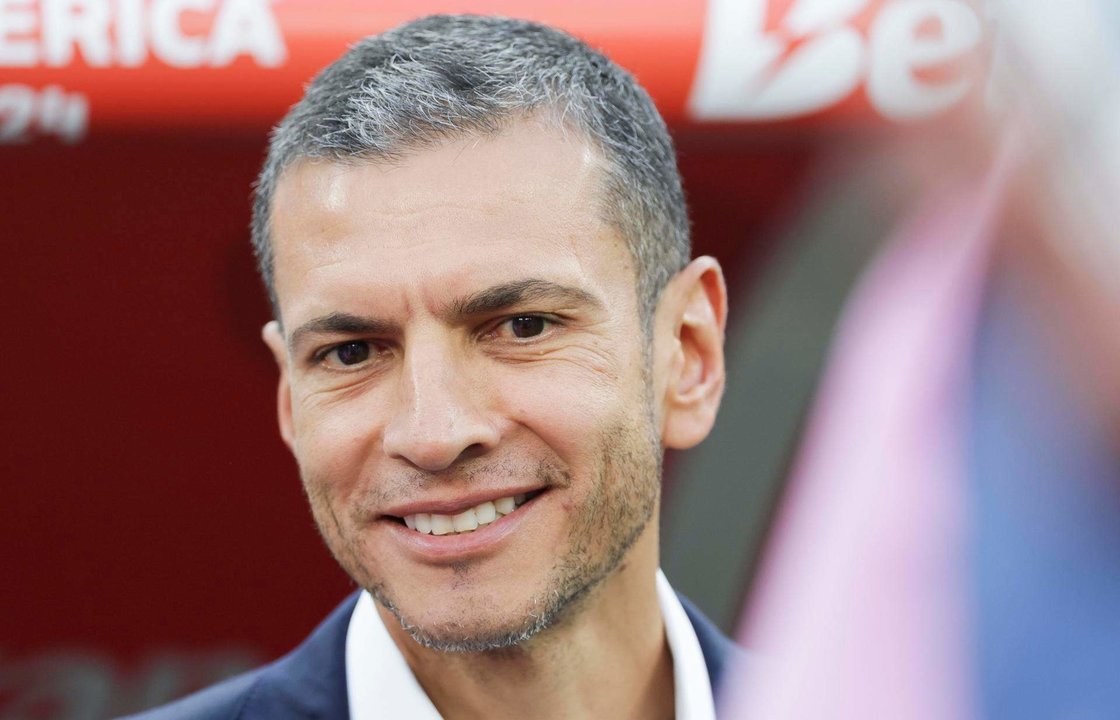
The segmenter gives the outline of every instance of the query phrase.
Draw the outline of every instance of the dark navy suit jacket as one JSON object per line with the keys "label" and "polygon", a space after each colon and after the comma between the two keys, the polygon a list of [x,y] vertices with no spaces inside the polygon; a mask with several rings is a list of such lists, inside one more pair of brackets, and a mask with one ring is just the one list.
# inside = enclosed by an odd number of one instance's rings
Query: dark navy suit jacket
{"label": "dark navy suit jacket", "polygon": [[[344,602],[295,650],[271,664],[229,680],[170,704],[132,717],[136,720],[278,720],[294,719],[347,720],[349,716],[345,666],[345,640],[350,618],[358,597],[356,592]],[[686,599],[681,596],[681,601],[698,637],[714,690],[718,687],[727,665],[745,654],[726,637]]]}

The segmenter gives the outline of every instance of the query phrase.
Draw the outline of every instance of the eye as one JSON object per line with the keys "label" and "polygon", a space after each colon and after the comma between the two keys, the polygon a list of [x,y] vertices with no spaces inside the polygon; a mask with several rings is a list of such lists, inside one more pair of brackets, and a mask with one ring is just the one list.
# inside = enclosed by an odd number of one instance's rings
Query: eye
{"label": "eye", "polygon": [[544,318],[539,316],[528,315],[515,317],[507,321],[511,332],[516,338],[525,339],[537,336],[543,333],[547,325],[548,321]]}
{"label": "eye", "polygon": [[364,341],[350,341],[336,346],[326,353],[324,359],[335,362],[340,365],[345,366],[351,366],[359,364],[369,359],[371,351],[369,343]]}

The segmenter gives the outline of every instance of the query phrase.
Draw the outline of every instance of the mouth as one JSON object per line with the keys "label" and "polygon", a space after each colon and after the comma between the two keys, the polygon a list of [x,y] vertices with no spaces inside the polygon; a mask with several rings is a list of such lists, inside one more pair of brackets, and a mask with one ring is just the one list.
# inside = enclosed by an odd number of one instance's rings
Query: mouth
{"label": "mouth", "polygon": [[488,500],[454,514],[426,513],[414,513],[394,519],[419,535],[468,535],[518,511],[521,507],[530,502],[544,492],[544,489],[526,493],[521,493],[492,500]]}

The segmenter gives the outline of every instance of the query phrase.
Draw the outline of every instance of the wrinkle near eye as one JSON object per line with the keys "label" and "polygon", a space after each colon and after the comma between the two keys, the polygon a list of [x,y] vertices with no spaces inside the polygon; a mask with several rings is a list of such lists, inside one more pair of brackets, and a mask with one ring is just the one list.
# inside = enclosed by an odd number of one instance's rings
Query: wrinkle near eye
{"label": "wrinkle near eye", "polygon": [[556,363],[572,366],[582,375],[590,374],[596,378],[595,382],[604,386],[610,383],[617,383],[622,376],[620,359],[611,353],[592,345],[571,345],[557,348],[535,347],[526,347],[503,354],[502,359],[507,362],[527,369],[534,366],[548,366]]}
{"label": "wrinkle near eye", "polygon": [[309,382],[301,385],[299,393],[293,395],[294,404],[300,408],[302,413],[321,411],[331,407],[344,405],[363,396],[368,392],[377,375],[373,373],[354,373],[357,377],[352,378],[348,376],[336,382],[326,383]]}

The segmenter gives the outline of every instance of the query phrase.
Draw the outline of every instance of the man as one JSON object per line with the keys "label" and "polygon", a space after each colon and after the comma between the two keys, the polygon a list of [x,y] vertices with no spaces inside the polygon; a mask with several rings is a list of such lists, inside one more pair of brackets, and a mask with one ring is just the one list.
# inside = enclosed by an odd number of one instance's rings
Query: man
{"label": "man", "polygon": [[276,663],[153,713],[150,717],[713,718],[712,688],[732,647],[709,623],[674,595],[658,569],[658,512],[662,454],[701,442],[714,421],[724,383],[722,348],[727,299],[721,269],[711,257],[689,261],[688,223],[671,141],[648,96],[624,70],[564,33],[526,21],[438,15],[366,39],[318,76],[276,130],[257,188],[252,236],[276,317],[262,333],[280,368],[278,403],[281,434],[295,456],[316,522],[332,554],[361,588],[296,651]]}

